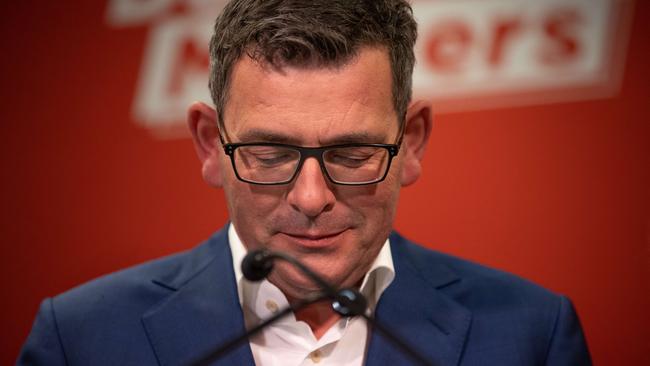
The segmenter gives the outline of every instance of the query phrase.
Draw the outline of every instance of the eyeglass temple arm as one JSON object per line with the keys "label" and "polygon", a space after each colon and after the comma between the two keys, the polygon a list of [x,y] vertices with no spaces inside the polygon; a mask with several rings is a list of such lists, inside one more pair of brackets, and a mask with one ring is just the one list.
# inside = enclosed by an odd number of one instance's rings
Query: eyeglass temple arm
{"label": "eyeglass temple arm", "polygon": [[227,152],[225,147],[226,143],[225,140],[221,132],[223,128],[223,123],[221,123],[221,119],[218,117],[219,118],[216,123],[217,126],[219,139],[221,144],[224,149],[224,152],[228,153]]}
{"label": "eyeglass temple arm", "polygon": [[406,111],[399,122],[399,128],[398,135],[396,143],[398,151],[401,147],[401,146],[405,132],[406,126]]}

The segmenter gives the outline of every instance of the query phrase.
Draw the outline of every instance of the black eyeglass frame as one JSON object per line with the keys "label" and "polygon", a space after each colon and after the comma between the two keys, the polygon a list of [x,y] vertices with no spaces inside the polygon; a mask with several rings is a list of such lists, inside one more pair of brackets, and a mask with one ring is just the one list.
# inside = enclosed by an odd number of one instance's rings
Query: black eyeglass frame
{"label": "black eyeglass frame", "polygon": [[[261,185],[282,185],[287,184],[294,180],[301,170],[305,160],[310,157],[315,158],[318,162],[324,176],[326,176],[330,182],[340,185],[355,186],[361,186],[379,183],[385,179],[390,169],[393,158],[398,154],[400,148],[399,144],[360,143],[354,143],[331,145],[320,147],[305,147],[286,144],[267,142],[251,142],[247,143],[231,143],[223,144],[224,153],[229,156],[232,164],[234,173],[239,180],[250,184]],[[237,170],[234,156],[236,149],[243,146],[268,146],[281,147],[298,151],[300,155],[298,163],[292,176],[286,180],[278,182],[268,183],[258,182],[252,181],[242,178]],[[366,182],[340,182],[333,179],[327,170],[323,157],[324,153],[328,150],[340,148],[349,148],[351,147],[370,147],[383,148],[388,151],[388,162],[384,173],[380,178]]]}

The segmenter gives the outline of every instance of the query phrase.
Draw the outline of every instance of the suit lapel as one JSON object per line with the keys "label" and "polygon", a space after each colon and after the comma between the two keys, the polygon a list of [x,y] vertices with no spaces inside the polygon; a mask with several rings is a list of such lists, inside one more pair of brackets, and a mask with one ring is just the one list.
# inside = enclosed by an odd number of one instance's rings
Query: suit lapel
{"label": "suit lapel", "polygon": [[[183,263],[165,276],[153,281],[173,292],[168,297],[143,315],[142,320],[152,346],[161,365],[188,365],[200,357],[216,349],[221,345],[243,333],[245,329],[241,307],[239,303],[228,242],[225,228],[217,234],[205,244],[189,253]],[[254,365],[254,360],[247,342],[216,361],[220,365]]]}
{"label": "suit lapel", "polygon": [[[452,286],[460,279],[442,263],[433,263],[425,257],[430,257],[429,252],[417,247],[395,234],[391,236],[391,247],[396,274],[394,281],[382,295],[376,309],[375,315],[377,320],[437,366],[451,366],[459,363],[464,344],[471,321],[471,312],[454,301],[441,291],[444,286]],[[409,365],[417,363],[403,353],[385,338],[374,332],[370,339],[366,365]]]}

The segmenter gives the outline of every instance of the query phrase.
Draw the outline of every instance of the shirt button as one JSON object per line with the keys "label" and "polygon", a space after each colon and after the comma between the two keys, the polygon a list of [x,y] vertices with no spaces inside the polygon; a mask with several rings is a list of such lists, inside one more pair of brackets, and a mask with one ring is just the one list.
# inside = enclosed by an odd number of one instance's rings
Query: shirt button
{"label": "shirt button", "polygon": [[318,363],[321,361],[322,357],[322,352],[319,350],[315,350],[309,354],[309,358],[311,359],[313,363]]}
{"label": "shirt button", "polygon": [[279,307],[277,303],[275,301],[271,300],[267,300],[265,304],[266,308],[273,313],[277,313],[279,309]]}

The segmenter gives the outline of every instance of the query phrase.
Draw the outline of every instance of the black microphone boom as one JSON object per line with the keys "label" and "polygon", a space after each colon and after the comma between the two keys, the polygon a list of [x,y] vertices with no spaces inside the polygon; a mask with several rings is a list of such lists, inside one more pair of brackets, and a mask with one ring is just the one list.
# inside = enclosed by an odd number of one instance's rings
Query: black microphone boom
{"label": "black microphone boom", "polygon": [[336,312],[345,317],[364,315],[367,308],[367,302],[364,296],[355,289],[349,289],[337,290],[308,267],[293,257],[281,252],[272,252],[265,249],[259,249],[249,252],[243,259],[241,267],[243,275],[250,281],[259,281],[267,277],[273,269],[273,260],[277,258],[289,262],[299,269],[321,288],[325,297],[329,297],[333,302],[332,306]]}

